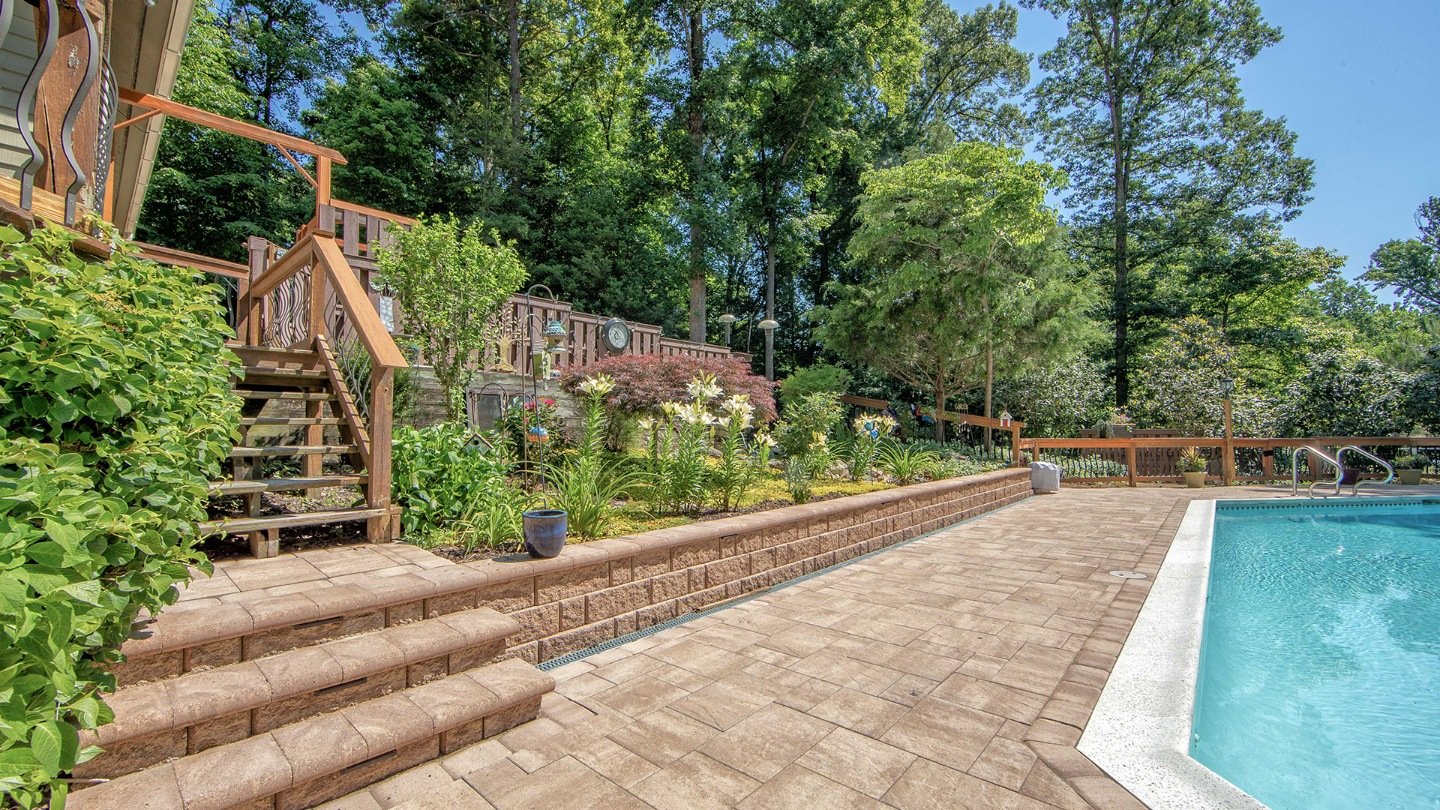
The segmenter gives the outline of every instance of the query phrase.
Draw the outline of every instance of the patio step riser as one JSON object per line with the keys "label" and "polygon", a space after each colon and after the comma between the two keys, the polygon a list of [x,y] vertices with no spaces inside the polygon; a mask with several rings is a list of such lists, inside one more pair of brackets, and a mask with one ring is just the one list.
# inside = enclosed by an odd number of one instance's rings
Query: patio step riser
{"label": "patio step riser", "polygon": [[171,759],[186,756],[269,732],[287,725],[437,680],[491,663],[505,652],[506,640],[501,638],[426,660],[335,683],[247,710],[210,718],[185,726],[116,743],[102,744],[106,752],[96,759],[77,768],[74,775],[79,778],[113,779]]}
{"label": "patio step riser", "polygon": [[119,687],[180,676],[188,672],[247,661],[332,640],[359,635],[476,607],[477,587],[485,578],[459,566],[430,573],[432,580],[408,575],[387,578],[388,594],[346,585],[328,587],[307,595],[291,594],[244,605],[234,604],[164,615],[143,630],[147,637],[131,639],[121,648],[128,660],[111,667]]}
{"label": "patio step riser", "polygon": [[204,751],[167,754],[150,767],[72,793],[67,805],[74,810],[110,810],[142,806],[153,810],[249,810],[255,808],[302,810],[360,789],[403,770],[453,752],[536,718],[542,697],[554,688],[553,678],[516,659],[464,671],[229,742],[211,742]]}

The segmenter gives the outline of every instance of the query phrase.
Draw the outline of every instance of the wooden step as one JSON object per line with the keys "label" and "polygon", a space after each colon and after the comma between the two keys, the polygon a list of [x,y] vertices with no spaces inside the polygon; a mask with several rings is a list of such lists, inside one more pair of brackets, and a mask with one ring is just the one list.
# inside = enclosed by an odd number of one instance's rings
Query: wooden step
{"label": "wooden step", "polygon": [[240,534],[275,529],[295,528],[379,517],[388,511],[383,508],[355,508],[341,510],[298,513],[251,518],[229,518],[203,522],[199,526],[202,535]]}
{"label": "wooden step", "polygon": [[226,346],[241,359],[242,365],[257,366],[266,364],[314,367],[318,361],[318,356],[314,350],[304,350],[247,346],[231,343]]}
{"label": "wooden step", "polygon": [[323,371],[316,370],[266,367],[246,367],[243,378],[236,378],[233,383],[238,387],[244,387],[258,385],[274,386],[287,385],[310,388],[329,385],[329,376]]}
{"label": "wooden step", "polygon": [[240,495],[267,492],[302,490],[363,484],[367,479],[367,475],[339,475],[302,478],[279,478],[233,481],[221,481],[211,482],[211,495]]}
{"label": "wooden step", "polygon": [[245,427],[266,426],[300,427],[317,425],[330,426],[338,426],[344,424],[344,419],[337,417],[289,417],[262,416],[258,417],[245,417],[240,420],[240,424]]}
{"label": "wooden step", "polygon": [[244,399],[255,400],[285,400],[308,401],[331,401],[336,400],[336,394],[329,392],[309,392],[257,390],[242,388],[237,388],[234,392]]}
{"label": "wooden step", "polygon": [[[244,602],[232,602],[187,610],[179,603],[150,620],[120,648],[126,660],[109,668],[120,686],[175,677],[194,670],[246,661],[288,650],[476,607],[479,592],[489,580],[487,575],[466,566],[455,565],[366,580],[360,584],[342,584]],[[257,561],[256,565],[269,565],[269,561]]]}
{"label": "wooden step", "polygon": [[267,807],[283,810],[311,807],[508,730],[538,716],[541,698],[554,689],[553,677],[516,658],[429,682],[142,770],[71,794],[67,805],[73,810],[113,810],[144,807],[153,810],[184,810]]}
{"label": "wooden step", "polygon": [[75,777],[113,779],[165,761],[268,732],[278,727],[488,664],[504,653],[508,638],[522,629],[514,619],[489,608],[479,608],[400,625],[252,660],[123,688],[105,699],[116,715],[113,722],[82,736],[82,745],[101,745],[106,753],[74,770]]}
{"label": "wooden step", "polygon": [[280,457],[314,455],[342,455],[355,453],[358,449],[356,445],[350,444],[343,445],[282,445],[259,447],[235,446],[230,454],[232,458],[275,457]]}

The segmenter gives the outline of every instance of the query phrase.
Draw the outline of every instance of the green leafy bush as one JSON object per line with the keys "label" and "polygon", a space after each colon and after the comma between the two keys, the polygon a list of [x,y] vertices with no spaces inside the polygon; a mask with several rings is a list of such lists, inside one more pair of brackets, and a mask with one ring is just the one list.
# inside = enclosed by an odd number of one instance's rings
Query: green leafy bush
{"label": "green leafy bush", "polygon": [[21,807],[62,804],[67,787],[59,776],[97,751],[79,750],[77,728],[93,728],[112,719],[100,696],[116,686],[104,665],[119,660],[118,650],[142,609],[153,614],[176,599],[175,585],[190,580],[190,566],[210,568],[195,546],[208,488],[229,453],[240,409],[228,382],[234,358],[223,345],[229,335],[214,287],[198,282],[196,273],[142,261],[123,243],[107,261],[79,257],[69,249],[74,233],[52,228],[25,236],[10,226],[0,231],[0,401],[0,635],[0,797]]}
{"label": "green leafy bush", "polygon": [[840,423],[843,416],[843,409],[836,393],[821,391],[802,395],[786,405],[782,419],[776,427],[775,434],[778,445],[787,456],[807,454],[816,442],[816,436],[826,440]]}
{"label": "green leafy bush", "polygon": [[807,394],[820,393],[830,393],[838,396],[847,393],[853,381],[853,375],[847,370],[841,367],[829,364],[820,364],[796,371],[780,383],[780,397],[782,405],[787,407]]}
{"label": "green leafy bush", "polygon": [[499,546],[521,537],[521,513],[524,508],[524,493],[511,487],[507,478],[511,466],[508,458],[498,449],[488,447],[476,432],[461,423],[447,422],[421,429],[402,427],[395,429],[392,447],[392,500],[404,508],[401,525],[418,540],[437,530],[458,529],[460,545],[468,551],[481,544]]}

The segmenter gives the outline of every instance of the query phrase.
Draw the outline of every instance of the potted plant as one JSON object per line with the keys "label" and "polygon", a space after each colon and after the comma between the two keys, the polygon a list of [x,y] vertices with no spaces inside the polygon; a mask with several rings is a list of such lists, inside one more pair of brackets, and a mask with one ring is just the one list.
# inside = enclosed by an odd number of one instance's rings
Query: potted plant
{"label": "potted plant", "polygon": [[1181,473],[1188,488],[1203,488],[1205,483],[1208,461],[1200,452],[1198,448],[1190,447],[1181,452],[1175,468]]}
{"label": "potted plant", "polygon": [[567,531],[567,513],[561,509],[543,508],[523,512],[523,532],[525,549],[533,558],[551,558],[559,555],[565,546]]}
{"label": "potted plant", "polygon": [[1396,456],[1392,465],[1401,484],[1411,486],[1420,484],[1423,471],[1428,464],[1428,459],[1418,454],[1410,453]]}

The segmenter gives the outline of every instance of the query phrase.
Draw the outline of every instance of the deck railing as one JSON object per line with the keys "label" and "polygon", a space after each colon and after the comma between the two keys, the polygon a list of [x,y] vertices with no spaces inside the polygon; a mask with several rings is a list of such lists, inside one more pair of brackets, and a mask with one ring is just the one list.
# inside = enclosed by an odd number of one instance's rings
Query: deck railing
{"label": "deck railing", "polygon": [[[1127,438],[1023,438],[1018,446],[1033,459],[1060,463],[1068,481],[1079,482],[1123,482],[1133,487],[1141,483],[1179,482],[1183,478],[1174,468],[1181,452],[1188,448],[1199,448],[1210,461],[1208,475],[1219,482],[1226,478],[1226,456],[1229,452],[1233,482],[1260,482],[1290,479],[1296,449],[1307,446],[1320,447],[1333,455],[1334,450],[1347,444],[1380,450],[1378,454],[1388,460],[1406,450],[1426,456],[1430,462],[1425,471],[1427,475],[1440,475],[1440,437],[1346,437],[1326,436],[1295,438],[1143,436]],[[1304,461],[1304,474],[1313,478],[1322,472]]]}

